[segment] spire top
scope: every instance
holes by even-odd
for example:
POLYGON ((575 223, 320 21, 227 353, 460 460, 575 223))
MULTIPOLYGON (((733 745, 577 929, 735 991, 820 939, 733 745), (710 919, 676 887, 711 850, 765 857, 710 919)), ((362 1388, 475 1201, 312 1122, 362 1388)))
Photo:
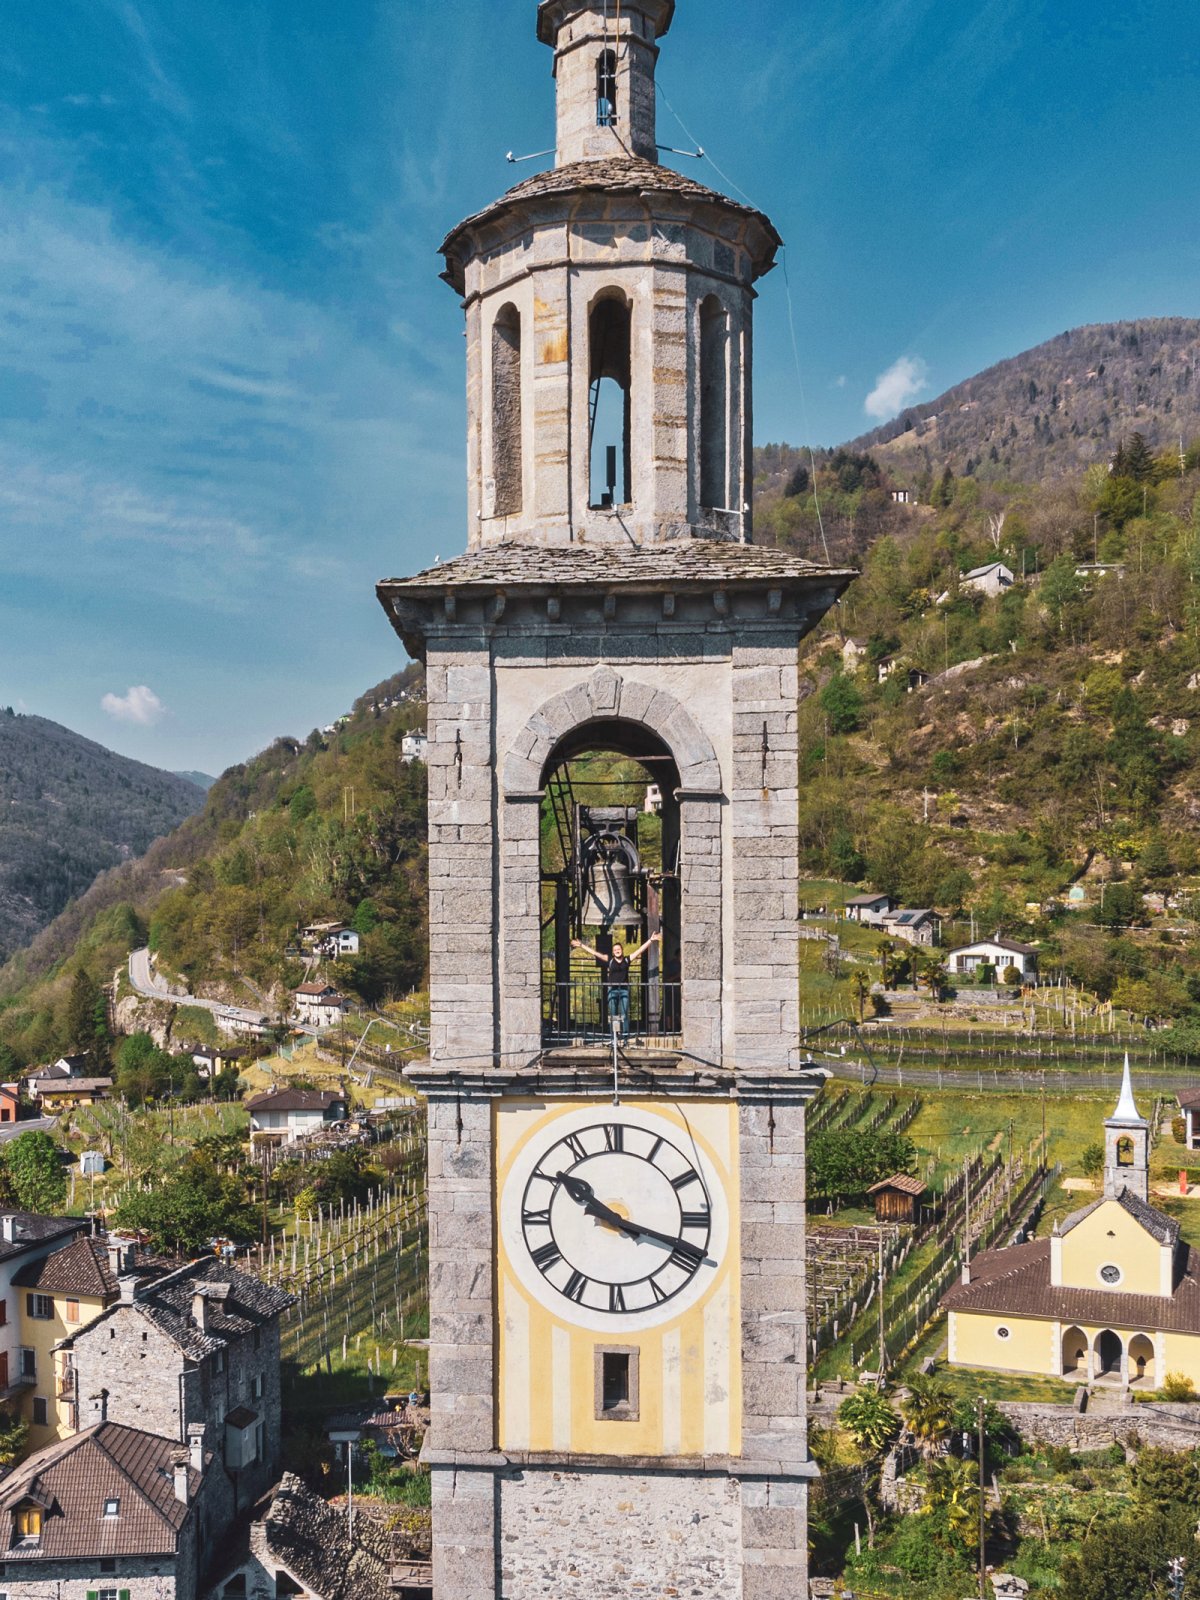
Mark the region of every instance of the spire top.
POLYGON ((1140 1122, 1144 1120, 1137 1109, 1133 1093, 1129 1054, 1125 1053, 1124 1068, 1121 1092, 1118 1104, 1111 1120, 1123 1122, 1140 1122))

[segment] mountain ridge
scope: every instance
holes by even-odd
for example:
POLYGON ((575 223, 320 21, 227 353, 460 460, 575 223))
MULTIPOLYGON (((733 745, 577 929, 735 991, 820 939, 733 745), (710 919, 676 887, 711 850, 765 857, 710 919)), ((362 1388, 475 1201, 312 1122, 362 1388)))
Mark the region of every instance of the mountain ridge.
POLYGON ((143 854, 156 838, 177 826, 203 804, 203 790, 188 780, 121 755, 49 719, 4 708, 0 713, 0 961, 37 934, 104 870, 143 854))

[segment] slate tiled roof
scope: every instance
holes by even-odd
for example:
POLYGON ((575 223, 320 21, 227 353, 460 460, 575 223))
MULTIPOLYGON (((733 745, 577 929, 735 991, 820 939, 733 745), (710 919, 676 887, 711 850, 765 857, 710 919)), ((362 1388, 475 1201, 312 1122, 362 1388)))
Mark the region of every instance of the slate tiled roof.
POLYGON ((52 1218, 24 1212, 6 1212, 2 1215, 14 1218, 17 1237, 10 1241, 0 1237, 0 1261, 9 1260, 24 1253, 34 1246, 88 1231, 89 1224, 82 1218, 52 1218))
POLYGON ((573 198, 582 194, 609 195, 658 195, 681 198, 697 205, 713 205, 757 223, 766 235, 757 265, 760 272, 768 271, 783 240, 765 214, 755 208, 732 199, 672 169, 637 157, 615 157, 577 162, 546 169, 519 183, 491 204, 460 222, 443 241, 441 251, 453 271, 473 229, 507 210, 561 196, 573 198))
POLYGON ((131 1310, 146 1317, 191 1360, 199 1361, 271 1322, 295 1302, 292 1296, 230 1266, 214 1257, 194 1262, 148 1285, 139 1285, 132 1307, 117 1305, 76 1337, 87 1338, 103 1324, 107 1317, 131 1310), (193 1317, 193 1298, 204 1289, 208 1297, 207 1329, 201 1329, 193 1317))
POLYGON ((391 1541, 386 1534, 364 1518, 356 1519, 354 1541, 347 1539, 346 1518, 289 1474, 282 1479, 262 1524, 271 1554, 298 1580, 323 1600, 390 1600, 391 1541))
POLYGON ((999 936, 976 940, 968 945, 957 947, 948 953, 952 956, 983 947, 999 948, 1015 954, 1030 956, 1038 954, 1037 947, 999 936))
POLYGON ((244 1104, 251 1113, 259 1111, 326 1111, 347 1102, 344 1094, 332 1091, 286 1089, 264 1093, 246 1100, 244 1104))
MULTIPOLYGON (((1141 1200, 1128 1189, 1123 1189, 1116 1201, 1161 1244, 1174 1246, 1178 1242, 1180 1231, 1180 1222, 1141 1200)), ((1106 1202, 1109 1196, 1102 1196, 1085 1207, 1071 1214, 1059 1224, 1059 1233, 1065 1236, 1106 1202)))
POLYGON ((949 1311, 978 1312, 1093 1325, 1135 1326, 1149 1330, 1200 1334, 1200 1252, 1188 1248, 1183 1275, 1171 1297, 1053 1286, 1050 1281, 1051 1240, 1042 1239, 978 1256, 971 1264, 971 1283, 954 1285, 942 1298, 942 1308, 949 1311))
POLYGON ((384 580, 379 589, 405 591, 479 587, 538 585, 587 588, 648 586, 659 590, 663 583, 723 585, 857 576, 852 570, 825 567, 776 548, 699 538, 648 546, 591 545, 551 546, 511 542, 475 549, 410 578, 384 580))
POLYGON ((84 1078, 55 1075, 48 1078, 39 1077, 28 1080, 31 1093, 43 1096, 64 1095, 95 1092, 112 1088, 113 1078, 107 1077, 84 1078))
POLYGON ((117 1279, 111 1268, 108 1249, 104 1241, 83 1237, 70 1245, 24 1267, 13 1277, 15 1287, 38 1290, 46 1294, 60 1294, 102 1299, 115 1298, 119 1291, 117 1279))
POLYGON ((5 1562, 173 1554, 178 1536, 201 1485, 201 1475, 189 1466, 189 1506, 177 1498, 174 1487, 174 1465, 182 1452, 179 1442, 107 1421, 36 1453, 0 1483, 0 1513, 7 1513, 28 1498, 48 1508, 40 1541, 3 1549, 5 1562), (118 1498, 120 1510, 115 1518, 103 1517, 104 1501, 118 1498))

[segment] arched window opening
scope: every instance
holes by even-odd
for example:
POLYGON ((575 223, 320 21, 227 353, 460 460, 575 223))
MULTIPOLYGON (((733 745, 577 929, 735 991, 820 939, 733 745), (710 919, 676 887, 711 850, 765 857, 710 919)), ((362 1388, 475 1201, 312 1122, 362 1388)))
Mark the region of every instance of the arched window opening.
POLYGON ((601 127, 616 127, 618 110, 617 57, 613 50, 604 50, 599 57, 597 64, 597 125, 601 127))
POLYGON ((590 480, 589 503, 592 508, 607 508, 631 503, 631 348, 632 310, 625 298, 607 297, 598 301, 591 311, 589 329, 589 448, 590 480))
POLYGON ((499 517, 519 514, 522 508, 523 488, 521 356, 522 337, 520 313, 510 304, 503 307, 494 321, 492 335, 492 479, 494 484, 492 514, 499 517))
POLYGON ((1135 1149, 1133 1139, 1125 1135, 1117 1141, 1117 1165, 1122 1168, 1134 1166, 1135 1157, 1135 1149))
POLYGON ((682 1031, 680 850, 679 775, 675 760, 662 742, 641 725, 616 721, 585 725, 560 743, 544 773, 541 833, 543 1034, 547 1044, 610 1044, 614 1027, 622 1040, 646 1043, 677 1039, 682 1031))
POLYGON ((702 305, 700 315, 700 495, 702 508, 725 510, 730 509, 729 458, 730 416, 729 319, 727 312, 717 296, 709 296, 702 305))

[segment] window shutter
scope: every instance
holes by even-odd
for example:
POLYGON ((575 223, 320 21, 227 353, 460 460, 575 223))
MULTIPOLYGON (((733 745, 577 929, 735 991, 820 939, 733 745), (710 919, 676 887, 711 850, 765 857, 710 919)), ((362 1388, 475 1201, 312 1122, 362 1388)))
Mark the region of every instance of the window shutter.
POLYGON ((130 1600, 130 1591, 127 1589, 123 1589, 119 1591, 119 1600, 130 1600))
POLYGON ((27 1295, 27 1312, 30 1317, 35 1316, 35 1296, 31 1293, 27 1295))
POLYGON ((86 1600, 98 1600, 97 1593, 96 1591, 87 1591, 86 1600))

